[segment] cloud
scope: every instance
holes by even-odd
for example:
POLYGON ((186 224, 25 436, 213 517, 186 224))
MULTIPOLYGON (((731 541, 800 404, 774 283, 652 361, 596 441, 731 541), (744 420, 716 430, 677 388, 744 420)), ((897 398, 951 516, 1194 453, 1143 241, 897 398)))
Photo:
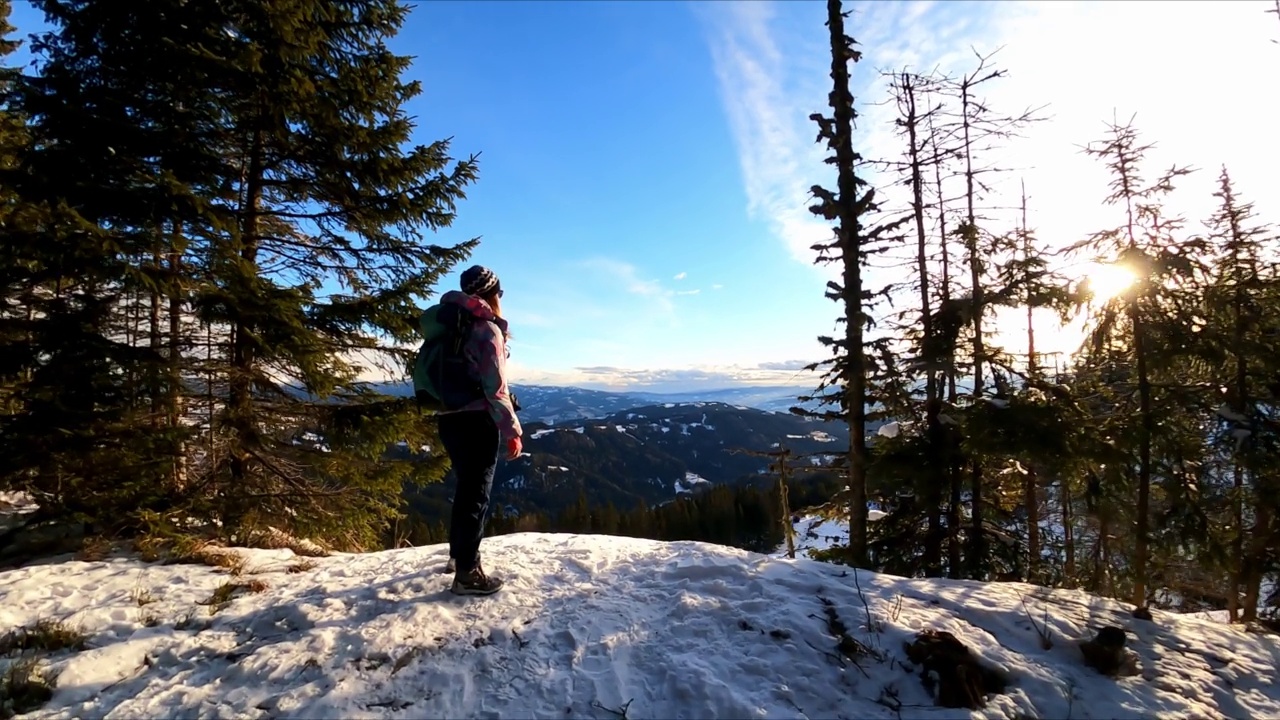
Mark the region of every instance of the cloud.
POLYGON ((714 66, 733 137, 736 144, 751 217, 766 220, 798 261, 810 263, 815 255, 809 247, 832 236, 832 228, 808 212, 808 189, 821 173, 823 152, 813 141, 817 126, 804 127, 808 114, 821 108, 808 100, 811 92, 792 93, 787 79, 795 70, 790 61, 791 53, 780 50, 776 29, 777 11, 771 2, 747 2, 715 5, 715 13, 707 13, 714 66))
POLYGON ((811 361, 801 360, 788 360, 790 361, 760 363, 757 367, 762 370, 787 371, 798 371, 802 370, 811 363, 811 361))
POLYGON ((687 272, 681 272, 676 274, 673 279, 678 281, 687 278, 687 272))
MULTIPOLYGON (((606 277, 629 294, 643 298, 650 302, 652 307, 665 314, 675 313, 674 297, 697 295, 701 291, 697 289, 679 291, 666 287, 657 279, 644 279, 636 266, 626 262, 607 258, 593 258, 581 262, 581 267, 606 277)), ((675 278, 679 279, 686 274, 682 273, 675 278)))
POLYGON ((787 370, 770 369, 759 366, 748 367, 733 365, 708 365, 679 369, 643 369, 609 366, 576 367, 573 374, 560 376, 570 384, 593 389, 620 391, 624 390, 658 392, 683 392, 701 390, 707 391, 746 386, 804 386, 815 383, 816 378, 810 374, 787 370))
MULTIPOLYGON (((854 140, 866 158, 898 158, 903 143, 891 125, 895 113, 879 70, 941 70, 954 76, 975 68, 975 51, 990 55, 1009 76, 984 84, 979 98, 999 112, 1011 114, 1046 105, 1048 118, 981 158, 983 164, 1012 170, 986 176, 993 188, 981 202, 991 230, 1012 230, 1020 182, 1026 181, 1031 225, 1046 244, 1062 247, 1119 222, 1117 209, 1101 204, 1109 181, 1101 161, 1083 156, 1080 146, 1103 137, 1106 121, 1133 116, 1144 141, 1157 143, 1145 164, 1147 178, 1176 163, 1198 167, 1200 172, 1182 180, 1168 207, 1185 215, 1192 233, 1212 209, 1214 180, 1222 163, 1228 166, 1241 194, 1255 203, 1262 219, 1276 220, 1280 197, 1267 193, 1280 158, 1268 93, 1259 90, 1258 79, 1280 74, 1280 53, 1271 41, 1277 25, 1265 2, 1170 3, 1156 13, 1148 2, 856 3, 850 27, 865 54, 861 62, 850 65, 860 117, 854 140), (1079 38, 1090 38, 1085 51, 1079 38)), ((829 237, 829 227, 804 211, 810 184, 831 185, 807 114, 826 110, 828 47, 820 4, 751 2, 735 4, 705 15, 722 100, 737 147, 750 213, 766 219, 799 262, 811 263, 810 243, 829 237)), ((1078 328, 1061 331, 1047 317, 1036 338, 1041 347, 1068 351, 1079 341, 1078 328)), ((1025 343, 1025 317, 1001 319, 1002 343, 1012 352, 1025 343)), ((872 177, 887 207, 904 207, 903 191, 872 177)), ((897 279, 891 273, 876 271, 875 282, 897 279)))
POLYGON ((721 290, 725 287, 721 284, 716 283, 718 284, 715 284, 711 285, 711 289, 714 290, 721 290))

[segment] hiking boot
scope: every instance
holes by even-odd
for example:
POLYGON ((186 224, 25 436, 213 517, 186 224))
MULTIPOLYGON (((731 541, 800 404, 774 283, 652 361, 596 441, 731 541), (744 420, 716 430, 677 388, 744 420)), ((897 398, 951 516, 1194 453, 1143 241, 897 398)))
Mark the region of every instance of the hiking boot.
POLYGON ((490 595, 498 591, 503 585, 503 581, 499 578, 487 576, 478 564, 471 572, 464 574, 456 574, 451 590, 456 595, 472 595, 477 596, 490 595))
POLYGON ((446 565, 442 572, 443 573, 452 574, 456 574, 456 561, 454 557, 449 557, 446 565))

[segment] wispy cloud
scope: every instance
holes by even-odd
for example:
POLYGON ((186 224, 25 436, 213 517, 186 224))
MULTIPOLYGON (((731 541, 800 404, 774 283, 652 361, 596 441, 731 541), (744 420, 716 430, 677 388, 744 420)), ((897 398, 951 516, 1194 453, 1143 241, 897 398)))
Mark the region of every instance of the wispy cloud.
MULTIPOLYGON (((1263 140, 1274 135, 1268 95, 1257 88, 1258 73, 1280 66, 1266 2, 1171 3, 1152 14, 1150 4, 1138 2, 937 2, 855 2, 849 32, 859 40, 865 58, 851 68, 860 117, 855 140, 866 158, 892 158, 901 153, 880 70, 941 70, 954 76, 974 68, 976 52, 991 54, 1009 76, 983 86, 982 99, 998 111, 1011 114, 1048 104, 1048 118, 996 152, 984 152, 983 165, 1009 168, 1009 173, 986 176, 993 190, 982 200, 996 233, 1012 228, 1012 213, 994 208, 1016 206, 1019 182, 1025 180, 1030 196, 1031 223, 1044 241, 1061 247, 1116 222, 1113 209, 1100 204, 1108 180, 1100 163, 1081 154, 1079 147, 1102 136, 1114 113, 1123 120, 1135 113, 1145 140, 1159 144, 1147 163, 1148 175, 1176 163, 1202 168, 1170 202, 1195 228, 1212 207, 1212 182, 1223 163, 1264 217, 1276 218, 1280 196, 1265 194, 1280 158, 1280 146, 1263 140), (1080 37, 1090 37, 1088 52, 1079 51, 1080 37)), ((811 184, 831 185, 807 115, 826 108, 828 49, 822 4, 749 2, 721 5, 704 15, 723 102, 737 147, 751 214, 765 219, 798 260, 811 262, 810 243, 829 237, 830 228, 804 210, 811 184)), ((1068 332, 1055 339, 1056 324, 1049 323, 1037 340, 1042 347, 1059 339, 1065 351, 1079 339, 1068 332)), ((903 206, 900 190, 877 183, 888 206, 903 206)), ((1017 351, 1019 322, 999 321, 1010 329, 1005 347, 1017 351)))
POLYGON ((609 366, 577 367, 571 376, 563 376, 561 380, 570 380, 569 384, 595 389, 618 390, 637 390, 655 392, 682 392, 698 390, 715 390, 745 386, 803 386, 814 382, 814 376, 795 370, 768 368, 762 366, 707 365, 678 369, 641 369, 609 366))
POLYGON ((804 127, 808 113, 818 109, 803 90, 798 94, 785 80, 795 69, 789 54, 781 51, 776 35, 777 8, 771 2, 746 2, 715 5, 715 13, 707 12, 712 54, 721 94, 738 151, 750 216, 767 221, 797 259, 809 263, 814 258, 810 246, 831 236, 831 227, 808 213, 808 190, 823 167, 821 150, 812 141, 817 129, 804 127))
POLYGON ((676 274, 673 279, 677 281, 684 280, 687 276, 687 272, 681 272, 676 274))
MULTIPOLYGON (((808 118, 813 112, 831 113, 828 106, 830 55, 825 26, 825 9, 820 4, 778 3, 764 1, 717 5, 717 13, 707 13, 712 54, 721 94, 736 144, 751 216, 765 219, 799 262, 813 263, 813 244, 831 239, 832 225, 809 212, 812 185, 834 186, 833 171, 823 161, 828 151, 816 142, 817 126, 808 118)), ((921 66, 926 60, 922 53, 944 40, 948 51, 927 59, 936 63, 956 47, 965 48, 964 32, 969 23, 963 13, 941 10, 930 0, 905 3, 855 3, 851 31, 873 57, 853 67, 854 92, 858 97, 860 111, 866 111, 864 94, 882 87, 877 67, 921 66)), ((866 151, 869 122, 860 121, 856 132, 863 137, 860 148, 869 159, 877 156, 866 151)), ((872 130, 874 134, 891 137, 892 133, 872 130)))
MULTIPOLYGON (((633 264, 609 258, 593 258, 580 263, 585 269, 609 278, 613 284, 623 289, 628 294, 642 298, 654 308, 664 313, 674 313, 675 309, 674 297, 697 295, 700 289, 680 290, 667 287, 659 280, 642 277, 639 269, 633 264)), ((675 277, 678 280, 685 276, 685 272, 675 277)))
POLYGON ((811 363, 810 361, 802 360, 788 360, 790 361, 760 363, 758 367, 763 370, 788 371, 797 371, 802 370, 811 363))

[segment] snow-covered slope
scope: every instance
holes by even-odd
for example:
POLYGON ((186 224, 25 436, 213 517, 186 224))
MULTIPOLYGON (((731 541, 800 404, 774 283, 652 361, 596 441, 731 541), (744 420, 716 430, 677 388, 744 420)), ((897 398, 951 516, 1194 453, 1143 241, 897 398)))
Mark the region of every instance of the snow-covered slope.
MULTIPOLYGON (((795 554, 797 558, 810 558, 810 550, 825 550, 837 546, 847 546, 849 534, 848 519, 843 508, 825 507, 814 508, 799 516, 793 524, 795 554)), ((887 514, 878 508, 868 507, 868 522, 876 522, 887 514)), ((785 540, 772 555, 781 558, 787 556, 787 546, 785 540)))
POLYGON ((717 546, 596 536, 521 534, 485 540, 485 565, 507 577, 507 588, 489 598, 456 598, 447 592, 444 546, 322 558, 309 567, 286 551, 244 551, 248 569, 237 578, 203 565, 150 565, 132 558, 40 564, 0 573, 0 628, 23 627, 56 618, 88 633, 87 649, 53 654, 46 660, 59 677, 53 698, 30 717, 140 717, 297 718, 550 717, 628 718, 969 717, 969 711, 936 709, 902 649, 921 629, 949 630, 988 663, 1008 672, 1009 686, 973 717, 1007 718, 1280 717, 1280 686, 1273 680, 1280 644, 1275 638, 1158 612, 1154 623, 1133 620, 1125 606, 1075 592, 1042 590, 1017 584, 905 580, 804 560, 778 560, 717 546), (1140 674, 1113 681, 1084 666, 1074 641, 1104 623, 1128 628, 1140 674), (829 600, 851 637, 874 651, 854 663, 840 656, 823 600, 829 600), (202 605, 225 583, 263 582, 264 586, 236 592, 225 606, 202 605), (1028 617, 1047 623, 1054 643, 1045 651, 1028 617))

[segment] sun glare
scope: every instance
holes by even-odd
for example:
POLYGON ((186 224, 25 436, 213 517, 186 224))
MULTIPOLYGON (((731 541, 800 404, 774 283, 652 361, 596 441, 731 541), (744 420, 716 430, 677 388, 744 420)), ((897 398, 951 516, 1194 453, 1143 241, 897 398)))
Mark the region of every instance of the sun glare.
POLYGON ((1093 296, 1093 302, 1100 304, 1106 303, 1125 292, 1136 280, 1135 274, 1123 265, 1094 263, 1085 270, 1084 277, 1093 296))

